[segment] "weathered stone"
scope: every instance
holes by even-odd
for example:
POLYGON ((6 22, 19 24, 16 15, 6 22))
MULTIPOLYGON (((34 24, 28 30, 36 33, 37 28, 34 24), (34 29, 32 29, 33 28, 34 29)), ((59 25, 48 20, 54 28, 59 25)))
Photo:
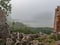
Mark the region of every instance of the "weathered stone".
POLYGON ((13 45, 22 45, 22 43, 18 40, 15 41, 17 42, 13 45))
POLYGON ((6 13, 4 12, 5 11, 0 9, 0 39, 3 39, 1 40, 0 41, 0 45, 4 45, 4 44, 6 40, 6 38, 8 38, 10 33, 9 29, 9 25, 7 23, 6 17, 6 13))
POLYGON ((60 32, 60 6, 57 6, 56 10, 55 11, 55 17, 54 24, 54 28, 56 32, 60 32))
POLYGON ((33 45, 39 45, 39 41, 37 40, 33 40, 33 45))
POLYGON ((6 45, 6 44, 5 40, 0 38, 0 45, 6 45))
POLYGON ((13 40, 11 38, 7 38, 6 41, 6 45, 12 45, 13 44, 13 40))

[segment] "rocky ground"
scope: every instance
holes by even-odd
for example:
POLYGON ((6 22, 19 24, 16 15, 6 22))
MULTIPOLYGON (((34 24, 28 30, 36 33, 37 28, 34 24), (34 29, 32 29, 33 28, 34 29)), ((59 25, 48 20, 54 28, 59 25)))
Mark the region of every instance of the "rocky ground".
POLYGON ((36 34, 25 34, 17 32, 16 33, 12 33, 9 38, 6 39, 6 45, 60 45, 60 33, 58 33, 54 32, 49 35, 42 33, 41 32, 36 34))

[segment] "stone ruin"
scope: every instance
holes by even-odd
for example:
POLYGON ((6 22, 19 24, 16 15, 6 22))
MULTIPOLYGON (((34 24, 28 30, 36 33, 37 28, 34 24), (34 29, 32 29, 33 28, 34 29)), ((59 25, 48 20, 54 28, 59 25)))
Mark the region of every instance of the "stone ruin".
POLYGON ((6 38, 10 37, 9 36, 10 31, 9 30, 9 25, 7 23, 6 15, 5 11, 0 9, 0 45, 4 45, 4 44, 6 40, 6 38))
POLYGON ((54 29, 56 32, 60 32, 60 6, 57 6, 56 10, 55 8, 55 16, 54 25, 54 29))

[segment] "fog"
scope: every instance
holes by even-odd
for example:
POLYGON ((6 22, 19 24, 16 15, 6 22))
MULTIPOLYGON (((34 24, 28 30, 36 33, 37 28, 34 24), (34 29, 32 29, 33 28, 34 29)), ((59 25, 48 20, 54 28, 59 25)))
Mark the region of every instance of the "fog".
POLYGON ((53 27, 54 22, 55 8, 58 6, 60 6, 60 0, 13 0, 11 1, 12 5, 12 11, 11 18, 15 20, 16 21, 22 22, 27 25, 33 27, 53 27))

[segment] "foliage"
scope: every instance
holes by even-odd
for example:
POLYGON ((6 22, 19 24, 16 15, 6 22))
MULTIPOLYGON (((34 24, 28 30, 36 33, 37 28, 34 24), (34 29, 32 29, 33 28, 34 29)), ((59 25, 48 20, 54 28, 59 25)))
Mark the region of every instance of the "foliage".
POLYGON ((56 35, 50 35, 51 36, 48 38, 53 39, 56 41, 57 39, 56 35))
POLYGON ((59 41, 60 39, 60 34, 57 34, 57 37, 59 41))
POLYGON ((45 39, 43 38, 38 37, 40 38, 35 38, 35 40, 39 40, 37 41, 41 42, 45 39))
POLYGON ((0 0, 0 9, 5 11, 8 16, 9 14, 10 12, 11 14, 11 6, 10 1, 12 0, 0 0))
POLYGON ((36 33, 40 32, 48 34, 51 34, 53 32, 53 28, 47 27, 41 27, 37 28, 32 28, 31 30, 36 33))
POLYGON ((38 28, 29 27, 23 24, 24 23, 16 22, 12 22, 11 30, 12 29, 11 31, 14 32, 21 32, 26 34, 27 33, 35 33, 35 34, 39 32, 43 32, 44 33, 49 34, 53 32, 53 30, 52 32, 53 28, 44 27, 38 28))
POLYGON ((21 26, 18 27, 16 24, 16 22, 12 22, 12 26, 11 26, 11 32, 21 32, 21 33, 25 33, 25 34, 34 33, 30 30, 30 28, 25 25, 24 24, 20 23, 21 26), (23 25, 23 26, 22 26, 23 25))

